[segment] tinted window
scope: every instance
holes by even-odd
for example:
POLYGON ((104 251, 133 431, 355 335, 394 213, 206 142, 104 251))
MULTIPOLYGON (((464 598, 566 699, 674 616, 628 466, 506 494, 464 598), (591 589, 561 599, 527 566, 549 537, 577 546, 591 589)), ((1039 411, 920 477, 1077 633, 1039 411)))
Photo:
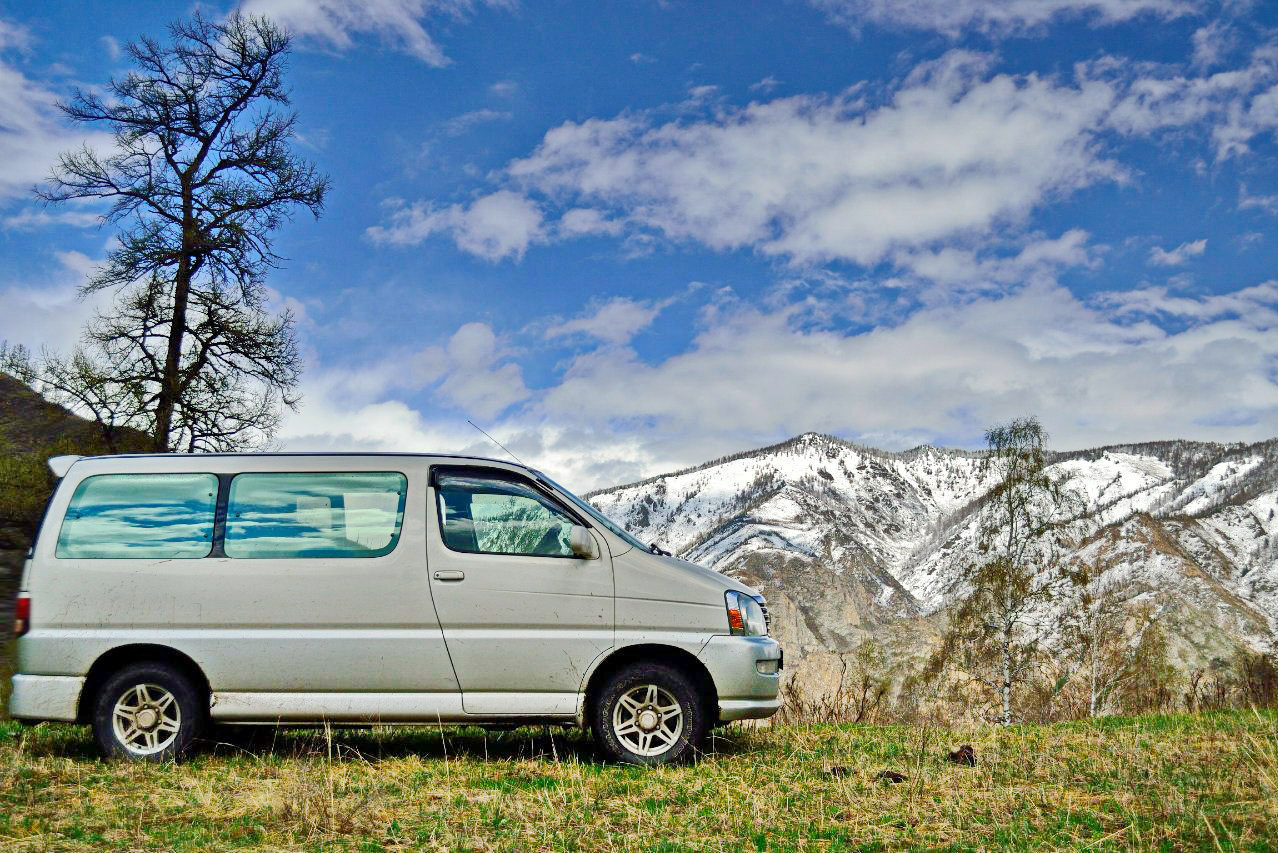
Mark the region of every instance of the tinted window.
POLYGON ((120 474, 92 476, 81 482, 74 493, 60 531, 56 552, 58 558, 200 558, 208 555, 211 549, 218 482, 213 474, 120 474))
POLYGON ((405 476, 396 472, 361 472, 353 473, 267 473, 238 475, 231 481, 224 548, 227 556, 242 558, 335 557, 376 557, 390 552, 396 545, 402 524, 407 482, 405 476))
POLYGON ((442 531, 445 544, 452 550, 475 553, 572 557, 570 534, 575 520, 531 485, 522 481, 492 476, 461 474, 441 474, 436 480, 442 531))

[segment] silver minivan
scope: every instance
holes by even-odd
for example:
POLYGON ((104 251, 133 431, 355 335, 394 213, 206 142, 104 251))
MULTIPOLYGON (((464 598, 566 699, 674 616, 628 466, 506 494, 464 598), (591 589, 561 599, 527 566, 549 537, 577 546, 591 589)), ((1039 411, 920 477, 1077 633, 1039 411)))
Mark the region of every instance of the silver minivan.
POLYGON ((585 502, 532 468, 495 460, 437 454, 271 454, 57 457, 49 463, 60 480, 24 570, 17 603, 17 663, 9 709, 14 719, 88 722, 106 754, 154 761, 182 755, 210 723, 339 724, 436 723, 494 725, 549 723, 589 726, 604 754, 621 761, 654 765, 690 756, 714 724, 769 716, 776 712, 782 650, 770 636, 763 597, 731 578, 670 556, 633 538, 585 502))

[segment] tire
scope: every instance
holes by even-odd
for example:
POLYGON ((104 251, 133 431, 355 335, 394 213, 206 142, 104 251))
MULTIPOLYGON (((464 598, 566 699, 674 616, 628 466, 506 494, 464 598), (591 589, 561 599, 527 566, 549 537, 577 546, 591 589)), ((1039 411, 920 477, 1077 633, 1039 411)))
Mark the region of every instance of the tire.
POLYGON ((112 675, 102 684, 95 697, 92 727, 98 746, 106 756, 138 761, 159 761, 175 760, 186 754, 207 726, 207 702, 202 690, 195 687, 187 676, 172 666, 161 663, 138 663, 126 666, 112 675))
POLYGON ((690 678, 679 669, 664 664, 640 662, 625 666, 610 677, 600 691, 591 711, 591 726, 597 745, 609 760, 631 764, 654 765, 678 762, 692 757, 700 747, 708 729, 705 704, 690 678))

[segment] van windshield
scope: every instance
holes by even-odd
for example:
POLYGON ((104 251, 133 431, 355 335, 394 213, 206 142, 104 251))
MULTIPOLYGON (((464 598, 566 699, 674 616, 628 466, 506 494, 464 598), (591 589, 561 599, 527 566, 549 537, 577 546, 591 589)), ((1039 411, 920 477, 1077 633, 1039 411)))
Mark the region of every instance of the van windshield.
POLYGON ((645 551, 653 551, 650 546, 640 541, 626 531, 619 525, 606 517, 591 505, 551 479, 541 472, 535 471, 536 476, 568 500, 577 508, 611 532, 631 545, 645 551))

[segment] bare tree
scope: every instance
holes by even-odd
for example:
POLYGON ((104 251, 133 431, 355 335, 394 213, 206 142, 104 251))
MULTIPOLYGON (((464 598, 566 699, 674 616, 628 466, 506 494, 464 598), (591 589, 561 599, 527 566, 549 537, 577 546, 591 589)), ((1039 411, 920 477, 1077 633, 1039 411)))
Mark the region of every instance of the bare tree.
POLYGON ((150 433, 155 450, 229 449, 269 437, 277 425, 281 405, 295 405, 300 364, 289 313, 269 313, 263 277, 278 261, 270 236, 298 206, 320 216, 328 181, 291 151, 296 122, 283 81, 289 36, 265 19, 235 15, 222 24, 208 21, 198 13, 171 26, 169 45, 144 37, 126 49, 137 70, 109 84, 105 95, 80 90, 60 108, 73 122, 110 127, 115 145, 108 153, 85 148, 62 155, 49 181, 37 194, 49 204, 90 198, 110 202, 103 222, 121 224, 118 245, 82 289, 83 295, 109 289, 120 292, 112 311, 91 321, 80 348, 67 359, 7 349, 3 365, 36 388, 115 427, 127 425, 150 433))
POLYGON ((1050 626, 1049 607, 1061 591, 1065 578, 1058 558, 1078 538, 1084 523, 1084 504, 1063 473, 1048 470, 1045 432, 1035 417, 1025 417, 986 431, 987 452, 982 465, 997 481, 977 511, 974 557, 967 558, 960 575, 967 592, 954 608, 940 647, 929 662, 928 671, 937 676, 950 667, 997 696, 998 718, 1005 726, 1014 722, 1014 690, 1030 669, 1050 626))
POLYGON ((1148 604, 1130 609, 1126 601, 1130 590, 1123 584, 1106 578, 1100 557, 1078 564, 1069 574, 1074 587, 1064 612, 1062 646, 1069 663, 1085 681, 1088 701, 1088 716, 1101 716, 1117 690, 1137 675, 1140 655, 1148 650, 1143 641, 1154 622, 1154 611, 1148 604))

